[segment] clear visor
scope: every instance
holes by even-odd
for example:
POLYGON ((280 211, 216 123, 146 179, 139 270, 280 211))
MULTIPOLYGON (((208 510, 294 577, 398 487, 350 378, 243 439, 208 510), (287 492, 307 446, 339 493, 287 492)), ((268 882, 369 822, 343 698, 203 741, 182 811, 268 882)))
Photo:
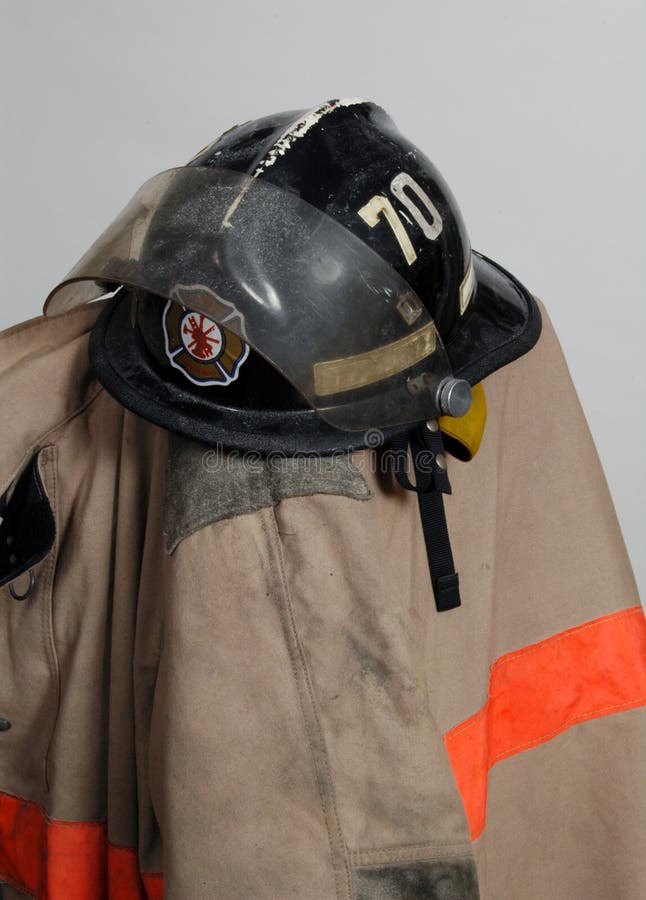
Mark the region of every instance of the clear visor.
POLYGON ((207 167, 183 167, 164 172, 149 180, 46 300, 46 314, 57 314, 96 299, 122 285, 143 289, 201 312, 235 332, 274 365, 330 425, 349 431, 399 425, 437 416, 434 385, 451 372, 448 359, 431 316, 408 284, 390 265, 342 225, 287 190, 237 172, 207 167))

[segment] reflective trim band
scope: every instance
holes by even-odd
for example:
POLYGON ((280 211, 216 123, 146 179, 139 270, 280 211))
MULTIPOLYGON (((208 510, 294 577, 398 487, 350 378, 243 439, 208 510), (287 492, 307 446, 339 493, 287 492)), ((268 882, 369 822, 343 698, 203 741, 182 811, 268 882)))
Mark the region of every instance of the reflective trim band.
POLYGON ((444 739, 470 826, 471 839, 475 840, 485 828, 488 771, 500 760, 546 742, 577 723, 646 704, 646 622, 642 608, 638 606, 599 618, 499 658, 491 669, 488 700, 480 711, 445 734, 444 739))
POLYGON ((313 368, 314 388, 317 396, 327 396, 364 387, 390 377, 409 368, 432 354, 435 350, 437 341, 437 332, 433 322, 429 322, 422 328, 394 342, 364 353, 345 358, 316 363, 313 368))
POLYGON ((158 873, 140 873, 136 849, 116 847, 107 841, 107 829, 104 823, 58 821, 49 819, 38 804, 0 792, 0 879, 33 897, 51 900, 87 900, 93 898, 104 900, 163 900, 163 876, 158 873))

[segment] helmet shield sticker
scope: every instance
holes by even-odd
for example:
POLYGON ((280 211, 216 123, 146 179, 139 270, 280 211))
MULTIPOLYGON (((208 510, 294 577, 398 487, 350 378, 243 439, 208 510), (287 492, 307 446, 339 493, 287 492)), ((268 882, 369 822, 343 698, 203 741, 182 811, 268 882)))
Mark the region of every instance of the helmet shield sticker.
MULTIPOLYGON (((104 295, 121 285, 143 289, 203 315, 238 336, 240 344, 230 347, 224 372, 231 380, 242 362, 243 344, 248 344, 269 360, 304 396, 310 405, 330 424, 348 431, 403 424, 437 416, 435 386, 450 373, 449 361, 431 316, 406 281, 381 257, 340 224, 294 194, 240 173, 217 168, 181 167, 152 177, 47 299, 46 313, 55 315, 104 295)), ((214 345, 206 341, 201 352, 212 353, 214 345)))
POLYGON ((241 365, 248 356, 249 347, 236 333, 226 326, 227 318, 230 322, 235 315, 233 311, 229 317, 225 316, 217 323, 203 313, 175 302, 167 301, 162 320, 166 355, 172 366, 180 371, 194 384, 201 386, 228 385, 237 378, 241 365))

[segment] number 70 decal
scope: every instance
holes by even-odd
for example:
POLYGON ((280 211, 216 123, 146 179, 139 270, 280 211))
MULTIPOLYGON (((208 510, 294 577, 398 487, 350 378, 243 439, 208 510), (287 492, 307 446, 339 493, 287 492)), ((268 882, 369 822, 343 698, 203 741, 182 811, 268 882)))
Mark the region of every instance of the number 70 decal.
MULTIPOLYGON (((419 184, 408 173, 400 172, 391 180, 390 191, 408 211, 429 240, 435 240, 442 231, 443 223, 439 212, 430 198, 419 184), (422 209, 405 189, 410 190, 421 202, 422 209), (426 214, 430 214, 430 220, 426 214)), ((412 265, 418 256, 399 215, 389 199, 385 196, 379 194, 374 196, 357 212, 371 228, 377 225, 382 214, 390 226, 399 244, 408 265, 412 265)))
MULTIPOLYGON (((400 172, 391 180, 390 191, 408 211, 429 240, 435 240, 442 232, 443 222, 440 214, 430 198, 423 189, 411 176, 404 172, 400 172), (421 206, 416 203, 411 194, 406 192, 407 187, 421 202, 421 206)), ((390 226, 409 266, 417 259, 417 254, 400 216, 388 197, 380 194, 374 196, 357 212, 372 229, 378 224, 382 215, 390 226)), ((476 282, 472 256, 470 257, 467 270, 459 289, 459 299, 460 315, 464 313, 473 295, 476 282)))

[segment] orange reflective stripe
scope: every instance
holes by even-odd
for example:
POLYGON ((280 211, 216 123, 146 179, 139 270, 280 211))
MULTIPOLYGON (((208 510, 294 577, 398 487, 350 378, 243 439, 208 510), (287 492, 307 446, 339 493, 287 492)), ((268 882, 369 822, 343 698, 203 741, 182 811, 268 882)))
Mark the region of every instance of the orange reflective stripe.
POLYGON ((69 822, 49 819, 39 805, 0 791, 0 879, 35 897, 52 900, 161 900, 163 893, 163 879, 159 873, 139 873, 137 851, 131 848, 118 848, 108 842, 105 823, 69 822))
POLYGON ((95 894, 97 885, 105 883, 105 851, 106 839, 105 826, 98 823, 85 823, 47 822, 40 809, 36 806, 36 813, 40 815, 41 823, 40 833, 44 843, 39 854, 36 848, 32 860, 32 875, 36 876, 37 896, 45 896, 50 900, 60 900, 64 897, 78 899, 95 894))
POLYGON ((34 894, 39 883, 34 862, 35 848, 39 848, 41 841, 41 819, 37 806, 4 793, 0 793, 0 879, 26 889, 34 894))
POLYGON ((131 848, 123 848, 108 844, 108 889, 107 894, 108 900, 129 900, 141 897, 147 900, 163 900, 163 877, 161 873, 139 873, 138 858, 136 851, 131 848), (144 892, 142 893, 139 884, 140 879, 143 884, 144 892))
POLYGON ((646 623, 641 607, 633 607, 589 622, 502 657, 491 668, 488 700, 478 712, 445 734, 444 739, 464 805, 473 840, 480 835, 485 825, 488 771, 498 761, 547 741, 576 723, 642 705, 646 701, 646 623))

